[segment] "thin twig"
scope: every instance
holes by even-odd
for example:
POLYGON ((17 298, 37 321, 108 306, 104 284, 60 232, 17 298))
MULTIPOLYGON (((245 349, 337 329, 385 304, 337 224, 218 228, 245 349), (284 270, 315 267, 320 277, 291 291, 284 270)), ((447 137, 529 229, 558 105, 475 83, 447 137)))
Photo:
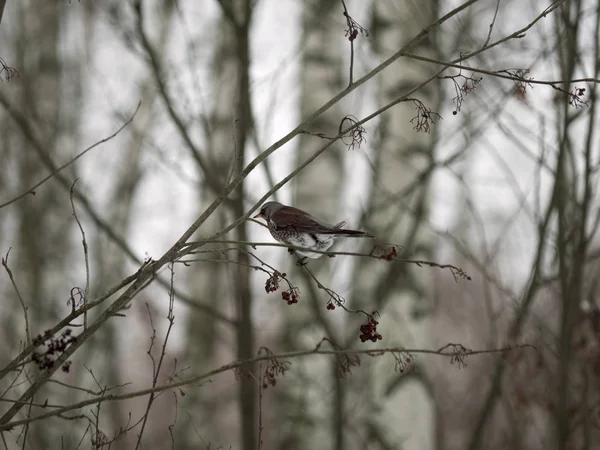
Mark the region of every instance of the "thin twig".
MULTIPOLYGON (((169 324, 163 341, 160 358, 157 365, 152 354, 152 349, 155 341, 156 331, 152 322, 152 318, 149 307, 147 304, 150 321, 153 332, 148 353, 149 354, 153 364, 153 377, 152 386, 155 387, 158 383, 158 379, 160 372, 166 353, 166 348, 171 331, 174 324, 175 315, 174 314, 174 266, 171 262, 170 267, 171 276, 170 279, 169 302, 169 308, 167 316, 169 324)), ((156 393, 154 392, 150 394, 143 419, 141 428, 136 445, 136 450, 140 448, 143 434, 144 432, 152 405, 156 397, 156 393)))
POLYGON ((5 257, 2 258, 1 262, 8 274, 14 289, 20 302, 23 311, 25 322, 26 340, 26 344, 28 347, 31 343, 30 330, 29 326, 28 313, 27 314, 28 309, 21 295, 17 285, 14 279, 12 272, 8 266, 8 260, 10 252, 12 247, 10 247, 5 257))
MULTIPOLYGON (((89 257, 88 252, 88 245, 86 239, 85 232, 77 215, 74 203, 73 194, 75 185, 78 180, 79 179, 75 179, 71 187, 70 192, 70 200, 74 217, 80 230, 82 237, 82 242, 84 253, 85 264, 86 278, 86 282, 83 297, 83 303, 84 309, 87 304, 89 291, 90 281, 89 257)), ((87 310, 85 308, 83 322, 84 320, 84 329, 88 328, 87 327, 87 310)))
MULTIPOLYGON (((188 248, 193 248, 201 246, 207 243, 234 244, 238 245, 249 246, 253 248, 260 247, 282 247, 295 250, 304 251, 308 251, 332 257, 339 256, 365 257, 387 261, 393 261, 414 264, 421 266, 425 266, 436 267, 442 269, 449 269, 457 273, 465 273, 462 269, 451 264, 442 264, 434 261, 406 259, 395 257, 387 259, 384 253, 379 254, 376 250, 382 250, 378 247, 374 247, 369 253, 352 252, 342 251, 338 252, 334 251, 323 251, 306 248, 284 243, 253 242, 249 241, 219 240, 207 240, 203 241, 190 242, 187 244, 188 248)), ((216 252, 224 250, 219 248, 208 250, 216 252)), ((401 246, 394 244, 390 244, 391 247, 402 248, 401 246)), ((185 254, 194 254, 194 250, 188 250, 185 254)), ((471 279, 467 275, 464 279, 471 279)))
MULTIPOLYGON (((257 441, 258 445, 256 449, 261 450, 263 442, 262 439, 263 426, 262 419, 263 414, 262 407, 263 393, 264 389, 263 384, 259 379, 258 386, 258 436, 257 441)), ((263 374, 262 368, 262 364, 259 364, 259 373, 263 374)))
POLYGON ((493 17, 493 18, 489 26, 489 29, 487 37, 483 47, 487 46, 491 38, 491 36, 496 20, 499 8, 500 2, 500 0, 497 0, 496 5, 495 11, 493 17))
POLYGON ((444 66, 486 75, 518 82, 530 84, 545 85, 555 88, 557 87, 554 85, 565 85, 575 83, 594 83, 599 84, 600 80, 592 77, 572 79, 570 80, 537 80, 516 75, 509 73, 513 70, 516 72, 520 69, 517 69, 493 71, 464 65, 454 61, 443 61, 423 56, 407 53, 403 55, 408 58, 444 66))
POLYGON ((100 145, 109 141, 115 137, 132 122, 141 105, 141 100, 130 118, 124 123, 113 133, 107 137, 102 139, 85 149, 66 163, 52 171, 50 174, 18 196, 0 205, 0 209, 13 203, 28 195, 35 195, 35 190, 63 170, 68 167, 91 150, 99 146, 100 145))
MULTIPOLYGON (((348 86, 351 86, 353 82, 353 77, 354 55, 354 39, 349 39, 350 43, 350 60, 349 75, 349 79, 348 86)), ((349 29, 353 28, 352 27, 349 16, 347 8, 344 0, 341 0, 343 7, 344 11, 344 15, 346 19, 349 29)))
MULTIPOLYGON (((23 450, 27 449, 26 448, 26 441, 29 430, 29 424, 26 424, 24 428, 23 432, 23 436, 21 448, 23 450)), ((28 403, 27 413, 27 417, 31 417, 31 413, 34 399, 34 396, 32 396, 28 403)))

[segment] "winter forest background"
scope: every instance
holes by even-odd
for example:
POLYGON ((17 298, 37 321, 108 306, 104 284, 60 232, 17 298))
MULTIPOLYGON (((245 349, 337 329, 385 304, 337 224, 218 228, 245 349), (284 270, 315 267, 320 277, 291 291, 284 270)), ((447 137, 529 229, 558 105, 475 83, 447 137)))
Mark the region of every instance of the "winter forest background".
POLYGON ((9 449, 599 449, 600 441, 600 241, 598 77, 600 69, 600 3, 590 0, 360 0, 139 0, 73 1, 0 0, 0 342, 0 448, 9 449), (338 240, 330 254, 302 266, 252 217, 267 198, 304 209, 333 223, 342 221, 377 236, 375 240, 338 240))

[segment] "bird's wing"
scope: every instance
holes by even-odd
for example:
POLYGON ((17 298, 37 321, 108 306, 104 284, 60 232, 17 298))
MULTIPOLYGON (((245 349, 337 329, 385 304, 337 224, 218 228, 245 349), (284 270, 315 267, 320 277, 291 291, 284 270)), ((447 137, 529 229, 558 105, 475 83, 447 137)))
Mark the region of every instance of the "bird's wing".
POLYGON ((334 227, 318 219, 303 211, 293 207, 286 207, 285 210, 279 210, 277 213, 275 223, 278 230, 294 230, 300 232, 321 233, 325 233, 333 231, 334 227))

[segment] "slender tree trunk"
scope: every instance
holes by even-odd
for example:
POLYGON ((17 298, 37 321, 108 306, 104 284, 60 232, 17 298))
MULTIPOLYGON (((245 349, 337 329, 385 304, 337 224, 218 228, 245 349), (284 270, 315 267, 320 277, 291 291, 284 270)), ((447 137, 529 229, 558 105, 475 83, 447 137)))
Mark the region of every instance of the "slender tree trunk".
MULTIPOLYGON (((415 182, 421 171, 425 171, 433 160, 433 134, 416 133, 410 121, 417 114, 413 104, 403 104, 390 109, 381 118, 374 160, 371 195, 366 215, 367 229, 375 235, 380 243, 391 242, 404 246, 403 258, 430 259, 433 253, 434 237, 425 231, 429 210, 429 177, 425 177, 413 191, 406 192, 406 187, 415 182)), ((417 267, 398 264, 382 264, 378 261, 363 259, 356 265, 354 293, 351 307, 377 309, 381 315, 379 319, 383 337, 383 346, 404 346, 428 348, 429 338, 428 313, 431 308, 433 272, 417 267)), ((427 391, 414 375, 411 383, 402 383, 404 374, 394 371, 394 360, 382 357, 373 363, 371 384, 373 409, 370 430, 371 439, 380 443, 378 448, 394 448, 425 449, 433 447, 433 408, 427 391)), ((436 19, 438 6, 435 0, 417 3, 386 1, 373 2, 373 21, 370 32, 376 54, 383 58, 393 49, 398 47, 436 19)), ((433 74, 432 66, 403 60, 379 76, 378 97, 379 107, 387 104, 433 74)), ((439 101, 435 82, 415 94, 426 106, 435 110, 439 101)), ((430 37, 411 51, 436 56, 434 37, 430 37)))
MULTIPOLYGON (((556 416, 557 446, 558 450, 565 450, 572 447, 571 439, 573 435, 572 425, 573 405, 579 400, 571 398, 573 394, 573 371, 574 346, 573 337, 582 302, 582 289, 586 247, 587 216, 583 213, 587 206, 585 200, 578 202, 574 181, 578 175, 573 163, 577 157, 573 152, 574 143, 571 138, 571 126, 577 113, 571 109, 566 97, 557 110, 559 145, 556 175, 557 240, 556 245, 560 277, 559 281, 561 302, 560 333, 558 346, 557 377, 558 387, 556 416)), ((577 62, 579 45, 578 38, 579 26, 582 10, 582 1, 576 0, 561 6, 559 14, 555 15, 557 36, 561 36, 559 51, 560 72, 563 79, 573 79, 577 62)), ((570 92, 571 86, 564 86, 570 92)))
MULTIPOLYGON (((209 141, 205 154, 212 173, 208 175, 215 177, 224 187, 228 178, 242 172, 245 161, 245 150, 252 119, 250 99, 250 57, 249 50, 252 7, 250 0, 236 0, 232 2, 224 2, 224 10, 220 25, 220 39, 214 62, 215 101, 213 111, 205 127, 209 141)), ((256 353, 252 315, 252 297, 250 289, 249 262, 247 253, 237 252, 234 265, 203 263, 200 271, 194 272, 191 285, 196 297, 203 301, 207 301, 233 297, 236 301, 231 305, 216 301, 212 306, 225 311, 229 305, 235 309, 236 358, 240 360, 250 359, 256 353)), ((255 449, 257 444, 257 391, 253 365, 243 368, 244 374, 240 377, 237 403, 240 428, 239 444, 245 449, 255 449)), ((221 331, 212 317, 194 315, 188 324, 189 336, 188 357, 196 364, 207 364, 214 359, 221 361, 216 352, 221 331)), ((223 228, 228 221, 243 214, 246 208, 244 201, 244 184, 230 196, 232 201, 218 211, 201 229, 202 235, 209 235, 223 228)), ((211 413, 207 417, 212 427, 224 426, 218 436, 227 436, 226 428, 229 424, 229 405, 223 405, 222 398, 213 398, 208 404, 205 398, 198 401, 211 413), (215 411, 223 413, 221 417, 214 415, 215 411)), ((246 223, 233 230, 235 240, 248 241, 246 223)), ((201 193, 203 206, 214 201, 214 191, 203 186, 201 193)), ((222 258, 232 258, 229 254, 222 258)))
MULTIPOLYGON (((238 70, 235 110, 235 121, 237 128, 235 135, 235 146, 238 153, 235 165, 236 174, 242 173, 245 164, 244 160, 246 144, 251 125, 250 80, 249 74, 250 68, 250 28, 252 9, 251 0, 241 0, 238 11, 239 23, 235 29, 238 70)), ((254 341, 254 329, 252 317, 252 297, 250 289, 249 255, 244 252, 238 252, 235 270, 236 280, 237 326, 237 343, 238 359, 243 360, 251 359, 256 351, 254 341)), ((257 380, 260 380, 260 374, 256 378, 254 365, 249 365, 243 369, 253 375, 240 377, 239 392, 239 413, 242 426, 241 433, 242 448, 246 450, 256 449, 257 445, 257 380)), ((239 217, 245 213, 244 194, 244 183, 236 191, 233 208, 235 217, 239 217)), ((239 241, 248 241, 247 222, 243 222, 235 231, 235 238, 239 241)))
MULTIPOLYGON (((44 145, 44 154, 40 155, 30 147, 28 138, 19 131, 12 131, 11 145, 15 145, 10 166, 18 173, 16 192, 23 192, 49 173, 47 160, 58 161, 73 154, 79 124, 81 87, 79 69, 63 65, 60 42, 66 33, 67 16, 61 15, 60 6, 55 2, 44 3, 33 9, 17 1, 16 21, 13 52, 17 58, 10 63, 26 76, 6 84, 7 90, 3 94, 9 103, 28 120, 31 131, 44 145), (64 89, 65 80, 69 80, 69 90, 64 89)), ((57 319, 64 309, 60 299, 64 298, 65 287, 59 274, 68 269, 73 251, 69 230, 72 223, 68 193, 53 183, 48 183, 36 191, 36 195, 25 198, 9 207, 14 211, 16 235, 10 244, 14 249, 10 256, 11 265, 28 311, 31 338, 36 336, 57 319)), ((19 437, 19 444, 26 448, 49 448, 63 429, 54 429, 33 423, 25 434, 19 437)), ((19 324, 24 324, 23 313, 20 306, 14 310, 19 324)), ((45 387, 33 400, 50 395, 50 387, 45 387)), ((20 325, 18 334, 22 343, 13 347, 18 348, 26 340, 20 325)), ((18 300, 12 298, 6 304, 19 305, 18 300)), ((37 373, 34 369, 31 375, 34 379, 37 373)), ((28 387, 29 383, 24 380, 23 387, 28 387)))
MULTIPOLYGON (((287 427, 280 434, 278 448, 293 448, 304 449, 313 448, 317 441, 322 448, 343 448, 343 434, 341 430, 343 419, 343 391, 345 386, 336 382, 333 377, 323 380, 322 373, 336 374, 336 367, 328 367, 329 361, 306 360, 297 362, 294 366, 303 382, 282 395, 278 406, 282 411, 281 416, 294 421, 294 426, 287 427), (325 403, 319 400, 321 389, 328 391, 334 389, 334 401, 325 403), (318 386, 316 392, 306 386, 318 386), (294 417, 303 417, 295 421, 294 417)), ((304 49, 301 66, 301 116, 305 117, 344 88, 343 52, 345 47, 343 30, 334 24, 336 15, 341 18, 343 9, 338 0, 325 0, 304 5, 302 20, 304 49)), ((344 164, 343 157, 345 153, 342 144, 337 143, 321 155, 305 170, 299 173, 293 180, 292 205, 309 211, 313 214, 331 222, 339 221, 344 164)), ((300 291, 302 307, 298 308, 294 304, 284 318, 283 341, 289 343, 292 348, 300 348, 302 339, 314 336, 314 324, 324 328, 329 338, 336 341, 336 337, 328 334, 333 331, 321 320, 326 304, 322 292, 316 289, 302 271, 297 271, 296 278, 300 291)), ((343 115, 339 104, 307 126, 308 131, 336 135, 343 115)), ((296 166, 302 163, 322 145, 323 141, 319 137, 303 135, 299 140, 296 166)), ((311 270, 327 284, 331 277, 331 261, 327 258, 309 261, 311 270)), ((296 258, 290 257, 290 265, 295 265, 296 258)))
MULTIPOLYGON (((229 18, 222 14, 217 27, 218 38, 212 63, 213 106, 202 123, 207 141, 203 153, 213 175, 224 184, 233 168, 232 163, 238 158, 236 145, 234 117, 239 71, 235 30, 229 18)), ((232 280, 231 267, 224 263, 207 261, 189 269, 188 287, 191 297, 230 316, 239 303, 230 304, 223 299, 238 298, 235 286, 238 280, 232 280)), ((186 359, 199 367, 209 367, 224 363, 232 357, 232 350, 223 348, 223 341, 227 334, 214 318, 202 312, 191 310, 187 324, 186 359)), ((190 392, 190 404, 195 406, 190 415, 194 423, 205 423, 211 426, 199 432, 207 440, 225 444, 220 438, 230 434, 231 418, 234 414, 234 404, 224 404, 221 395, 210 390, 198 389, 190 392)), ((222 205, 203 225, 199 233, 200 237, 211 235, 222 229, 233 218, 234 212, 222 205)), ((199 197, 199 211, 203 211, 214 199, 214 192, 205 179, 198 187, 199 197)), ((198 437, 192 426, 182 421, 184 438, 190 447, 198 444, 198 437)), ((232 256, 215 253, 210 258, 226 260, 232 256)), ((200 177, 205 178, 204 174, 199 166, 200 177)))

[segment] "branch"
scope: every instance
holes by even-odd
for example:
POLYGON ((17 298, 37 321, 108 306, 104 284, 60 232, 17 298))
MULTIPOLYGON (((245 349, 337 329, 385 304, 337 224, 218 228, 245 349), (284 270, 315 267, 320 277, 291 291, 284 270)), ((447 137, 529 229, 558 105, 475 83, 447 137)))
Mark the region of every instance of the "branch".
POLYGON ((419 349, 409 349, 398 347, 366 350, 350 349, 341 349, 329 350, 321 349, 319 344, 315 349, 284 353, 275 355, 271 353, 262 354, 246 361, 238 361, 227 364, 211 371, 166 384, 123 394, 111 394, 83 401, 52 411, 29 418, 0 423, 0 431, 9 430, 17 426, 24 425, 88 406, 108 401, 117 401, 135 398, 156 393, 190 384, 195 384, 219 374, 240 369, 248 365, 262 361, 279 360, 284 360, 315 355, 333 355, 337 356, 364 355, 375 357, 387 354, 393 354, 397 355, 410 354, 436 355, 448 358, 451 362, 462 361, 469 356, 488 354, 502 354, 517 349, 524 349, 528 348, 536 350, 534 346, 527 344, 488 350, 469 350, 459 344, 449 344, 437 350, 419 349))
MULTIPOLYGON (((249 246, 255 249, 258 247, 283 247, 288 249, 313 252, 331 257, 340 256, 347 256, 362 257, 390 261, 394 261, 425 266, 436 267, 442 269, 450 269, 454 275, 468 280, 472 279, 460 268, 450 264, 441 264, 433 261, 423 260, 402 259, 397 257, 398 249, 403 247, 391 243, 388 250, 376 245, 369 253, 351 252, 342 251, 340 252, 315 250, 284 243, 270 242, 237 241, 231 240, 204 240, 202 241, 189 242, 186 246, 186 254, 196 254, 193 249, 208 243, 229 244, 249 246)), ((219 252, 224 249, 216 248, 207 251, 214 252, 219 252)))
MULTIPOLYGON (((129 119, 113 133, 107 137, 98 141, 81 152, 76 156, 66 163, 56 168, 46 177, 23 193, 12 199, 4 203, 0 204, 0 209, 13 203, 30 194, 35 195, 36 194, 35 190, 63 170, 68 167, 91 150, 109 141, 115 137, 132 122, 141 105, 140 101, 135 110, 129 119)), ((31 130, 24 117, 17 113, 7 101, 4 97, 0 96, 0 101, 6 110, 8 110, 15 121, 18 122, 21 128, 26 129, 31 133, 31 130)))
MULTIPOLYGON (((169 324, 162 345, 161 354, 157 365, 152 354, 152 349, 156 335, 156 330, 154 327, 152 320, 152 316, 148 304, 146 304, 148 311, 150 323, 152 329, 152 333, 150 345, 148 352, 153 364, 153 372, 152 386, 154 387, 158 384, 158 379, 166 353, 166 348, 171 331, 174 324, 174 267, 172 263, 170 266, 171 275, 170 280, 171 286, 169 292, 169 308, 167 316, 169 324)), ((135 449, 139 449, 142 442, 142 438, 147 422, 151 408, 156 397, 157 396, 153 393, 149 396, 140 432, 137 441, 135 449)))
MULTIPOLYGON (((82 237, 82 242, 84 253, 85 264, 86 278, 86 282, 84 291, 83 296, 83 302, 84 308, 87 303, 89 291, 90 281, 90 274, 89 263, 88 246, 84 230, 78 217, 75 208, 73 197, 74 188, 78 178, 73 183, 71 187, 70 194, 70 200, 74 217, 80 230, 82 237)), ((84 315, 84 329, 87 328, 87 310, 85 310, 84 315)))
POLYGON ((417 55, 406 53, 404 56, 408 58, 431 63, 473 72, 510 80, 516 82, 529 84, 548 85, 555 88, 557 87, 554 85, 564 85, 581 82, 596 83, 600 83, 600 79, 592 78, 582 78, 567 80, 537 80, 516 75, 512 75, 509 70, 494 71, 467 66, 451 61, 443 61, 417 55))
POLYGON ((20 303, 23 310, 24 317, 25 321, 26 342, 28 346, 31 342, 29 323, 28 316, 28 308, 25 304, 17 285, 14 279, 12 272, 8 266, 8 262, 9 254, 11 249, 10 247, 6 255, 6 256, 1 259, 1 263, 7 272, 20 303))

